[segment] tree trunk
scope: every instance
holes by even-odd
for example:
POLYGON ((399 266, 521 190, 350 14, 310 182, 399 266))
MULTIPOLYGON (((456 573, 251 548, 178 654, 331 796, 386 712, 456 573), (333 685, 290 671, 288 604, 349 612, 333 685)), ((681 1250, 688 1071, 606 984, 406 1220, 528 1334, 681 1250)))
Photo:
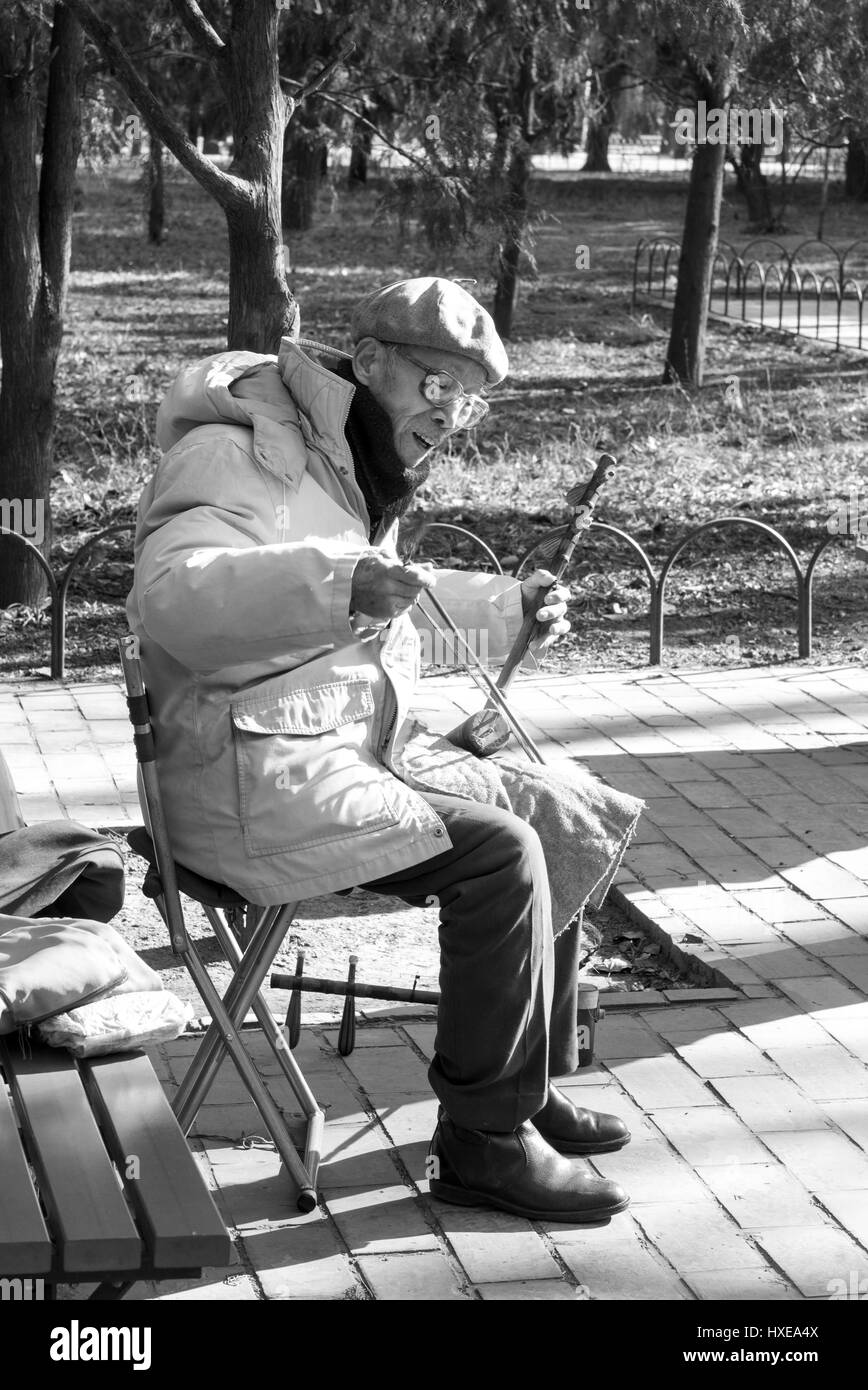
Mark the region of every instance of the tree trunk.
POLYGON ((608 156, 609 139, 617 118, 617 100, 625 70, 625 66, 615 60, 615 52, 610 50, 604 63, 595 74, 598 93, 598 111, 595 117, 589 120, 586 141, 587 158, 581 172, 611 172, 608 156))
POLYGON ((588 125, 586 140, 586 160, 581 172, 611 172, 611 168, 608 158, 608 150, 611 126, 604 122, 590 119, 588 125))
POLYGON ((735 172, 738 187, 746 202, 749 230, 770 233, 776 229, 776 220, 771 205, 770 188, 767 180, 761 169, 761 161, 764 151, 762 144, 749 144, 741 147, 739 157, 733 156, 731 161, 735 172))
POLYGON ((511 156, 508 172, 508 188, 505 209, 504 233, 500 248, 496 270, 493 318, 498 333, 504 337, 510 337, 517 296, 519 280, 519 264, 523 240, 527 230, 529 198, 528 194, 531 171, 531 149, 524 140, 516 143, 511 156))
MULTIPOLYGON (((6 191, 0 203, 0 349, 3 365, 0 387, 0 490, 5 504, 0 523, 27 535, 47 557, 50 546, 50 487, 56 412, 55 371, 61 343, 69 267, 76 166, 81 141, 80 88, 84 56, 84 37, 77 21, 64 5, 55 5, 48 60, 36 21, 21 9, 0 15, 0 185, 6 191), (41 166, 36 162, 40 147, 40 63, 49 62, 41 134, 41 166)), ((24 546, 8 541, 0 545, 0 607, 14 602, 37 603, 45 594, 45 581, 35 558, 23 560, 24 546)))
POLYGON ((323 155, 327 169, 328 139, 321 127, 309 129, 293 120, 287 128, 284 140, 281 197, 281 215, 284 229, 292 231, 308 231, 313 223, 318 193, 324 178, 323 155))
POLYGON ((245 198, 225 204, 229 236, 229 297, 228 348, 265 353, 276 353, 282 336, 297 333, 298 307, 285 278, 280 198, 283 139, 286 122, 286 108, 279 84, 277 31, 279 11, 273 0, 233 0, 225 91, 230 109, 234 139, 232 173, 248 181, 245 198))
POLYGON ((229 39, 224 42, 198 6, 181 10, 181 18, 193 37, 196 51, 206 57, 217 72, 229 108, 233 139, 233 164, 225 173, 199 151, 146 84, 109 25, 102 21, 88 0, 64 0, 78 17, 128 97, 178 160, 225 211, 229 234, 229 286, 228 347, 263 353, 276 352, 282 336, 298 332, 298 306, 285 280, 280 204, 281 161, 288 107, 280 89, 277 37, 279 10, 273 0, 231 0, 229 39))
POLYGON ((165 237, 165 217, 163 143, 154 132, 149 131, 149 151, 147 169, 148 207, 148 240, 155 244, 162 244, 165 237))
POLYGON ((372 133, 369 128, 357 121, 353 127, 351 150, 347 181, 348 186, 351 190, 367 184, 368 164, 372 148, 372 133))
POLYGON ((845 197, 863 201, 868 200, 868 138, 852 135, 848 138, 845 165, 845 197))
MULTIPOLYGON (((676 380, 701 387, 704 368, 707 316, 714 258, 717 246, 726 151, 726 144, 698 143, 695 150, 689 184, 677 285, 663 379, 666 383, 676 380)), ((717 90, 709 98, 709 105, 726 109, 727 101, 723 93, 717 90)))

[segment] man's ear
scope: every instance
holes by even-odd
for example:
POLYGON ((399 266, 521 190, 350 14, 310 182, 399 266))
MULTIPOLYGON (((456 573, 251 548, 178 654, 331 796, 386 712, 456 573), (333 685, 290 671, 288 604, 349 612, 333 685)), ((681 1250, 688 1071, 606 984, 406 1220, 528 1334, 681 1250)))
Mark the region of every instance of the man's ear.
POLYGON ((377 372, 383 345, 375 338, 368 336, 359 340, 355 347, 353 358, 353 371, 358 381, 366 386, 370 386, 372 378, 377 372))

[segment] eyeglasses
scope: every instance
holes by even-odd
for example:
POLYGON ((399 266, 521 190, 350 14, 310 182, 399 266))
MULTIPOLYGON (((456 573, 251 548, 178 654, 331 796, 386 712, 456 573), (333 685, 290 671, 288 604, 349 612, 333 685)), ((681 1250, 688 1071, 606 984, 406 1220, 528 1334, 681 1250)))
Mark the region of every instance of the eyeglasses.
POLYGON ((394 348, 396 352, 425 373, 423 380, 419 385, 420 392, 430 404, 449 404, 460 399, 462 403, 457 427, 470 428, 478 424, 487 416, 490 408, 488 402, 480 396, 466 392, 462 384, 456 377, 445 370, 433 369, 430 365, 416 359, 397 344, 389 343, 384 345, 394 348))

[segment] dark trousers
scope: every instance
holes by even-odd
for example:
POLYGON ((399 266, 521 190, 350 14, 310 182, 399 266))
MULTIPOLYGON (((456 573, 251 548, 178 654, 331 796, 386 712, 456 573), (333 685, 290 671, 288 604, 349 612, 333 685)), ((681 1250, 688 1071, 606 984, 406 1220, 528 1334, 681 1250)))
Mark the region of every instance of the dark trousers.
POLYGON ((425 798, 444 820, 453 848, 403 872, 363 885, 367 890, 396 896, 416 907, 436 896, 440 904, 441 990, 434 1059, 428 1074, 434 1091, 452 1120, 466 1128, 511 1132, 545 1105, 548 1077, 572 1071, 577 1067, 576 990, 579 932, 574 926, 553 944, 548 876, 537 832, 510 812, 435 793, 425 798))

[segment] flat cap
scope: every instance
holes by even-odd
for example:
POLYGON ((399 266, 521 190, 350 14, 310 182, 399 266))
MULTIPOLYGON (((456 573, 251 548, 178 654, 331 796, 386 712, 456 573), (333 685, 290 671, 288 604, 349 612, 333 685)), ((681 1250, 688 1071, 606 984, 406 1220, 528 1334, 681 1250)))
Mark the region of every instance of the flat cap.
POLYGON ((355 306, 351 322, 353 342, 369 336, 385 342, 441 350, 470 358, 484 369, 490 385, 502 381, 508 372, 508 358, 491 316, 459 283, 444 278, 420 277, 397 282, 369 294, 355 306))

